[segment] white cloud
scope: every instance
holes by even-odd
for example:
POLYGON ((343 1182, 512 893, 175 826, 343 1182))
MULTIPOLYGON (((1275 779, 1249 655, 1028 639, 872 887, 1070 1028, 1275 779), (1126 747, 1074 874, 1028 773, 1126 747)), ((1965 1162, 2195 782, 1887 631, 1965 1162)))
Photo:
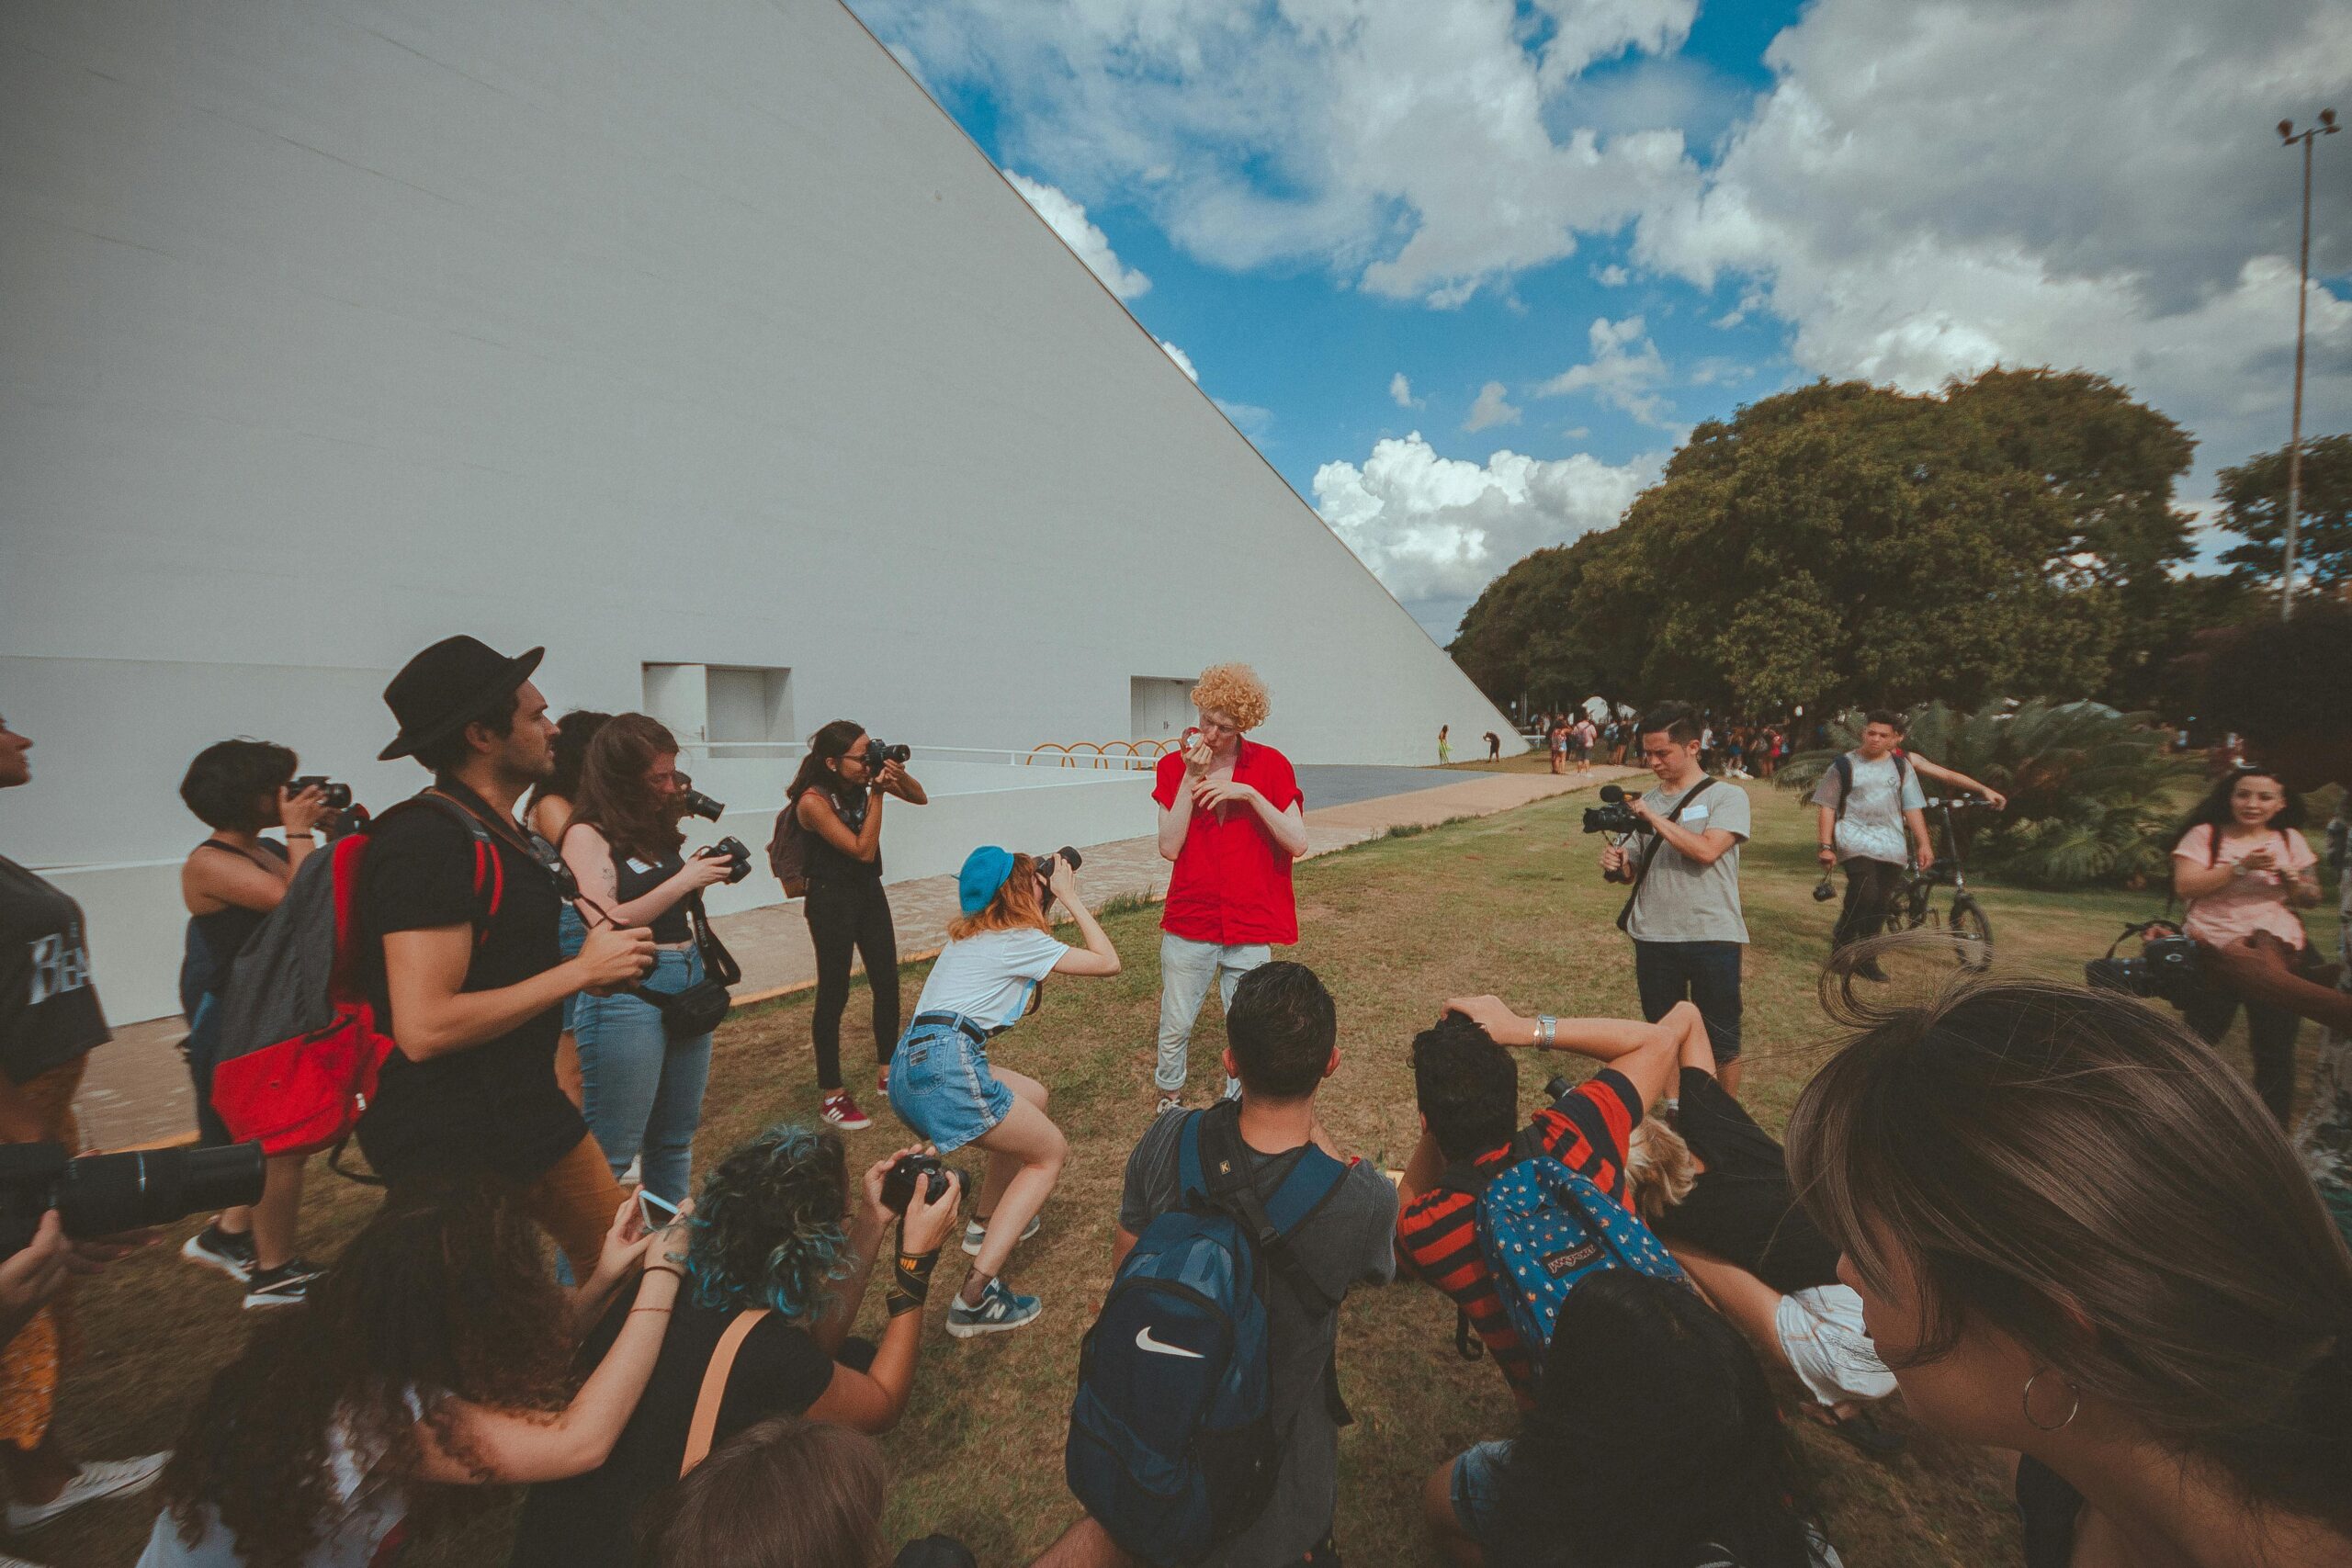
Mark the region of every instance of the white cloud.
POLYGON ((1645 334, 1645 319, 1638 314, 1613 322, 1604 317, 1595 319, 1588 331, 1592 358, 1539 385, 1535 395, 1548 397, 1587 392, 1604 404, 1623 410, 1643 423, 1662 428, 1667 424, 1668 404, 1654 389, 1667 379, 1668 368, 1654 341, 1645 334))
POLYGON ((1182 349, 1170 341, 1162 339, 1158 341, 1159 347, 1195 385, 1199 384, 1200 377, 1192 360, 1182 349))
POLYGON ((1623 287, 1631 280, 1631 273, 1622 265, 1612 263, 1596 270, 1594 277, 1605 287, 1613 288, 1623 287))
POLYGON ((1257 405, 1222 399, 1211 399, 1215 404, 1235 426, 1254 443, 1262 445, 1271 434, 1275 416, 1271 410, 1257 405))
POLYGON ((1389 387, 1389 397, 1400 408, 1411 408, 1419 406, 1419 402, 1413 396, 1408 379, 1402 371, 1397 371, 1392 378, 1389 387))
POLYGON ((1005 177, 1064 243, 1114 296, 1123 300, 1137 298, 1148 291, 1151 280, 1143 273, 1121 264, 1102 231, 1087 218, 1085 208, 1055 186, 1008 170, 1005 177))
POLYGON ((1482 387, 1463 425, 1464 432, 1475 432, 1498 425, 1518 423, 1521 418, 1521 411, 1507 401, 1505 386, 1498 381, 1488 381, 1482 387))
POLYGON ((1660 459, 1652 456, 1616 467, 1582 454, 1550 462, 1501 449, 1482 464, 1442 457, 1417 433, 1379 441, 1363 464, 1329 461, 1317 469, 1312 485, 1317 511, 1399 599, 1409 602, 1473 597, 1498 573, 1532 550, 1613 525, 1643 486, 1654 479, 1660 459))

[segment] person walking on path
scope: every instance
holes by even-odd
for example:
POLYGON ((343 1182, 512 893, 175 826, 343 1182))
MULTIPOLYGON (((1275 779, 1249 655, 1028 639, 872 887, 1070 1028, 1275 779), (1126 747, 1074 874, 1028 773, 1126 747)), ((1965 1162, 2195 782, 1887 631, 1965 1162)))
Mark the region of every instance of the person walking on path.
POLYGON ((1448 726, 1442 724, 1438 738, 1438 752, 1440 766, 1449 765, 1451 761, 1451 752, 1448 726))
MULTIPOLYGON (((1297 942, 1292 863, 1307 850, 1301 794, 1291 763, 1278 750, 1244 738, 1267 718, 1271 705, 1264 684, 1247 665, 1228 663, 1206 670, 1190 695, 1201 721, 1184 747, 1159 759, 1155 778, 1159 850, 1173 865, 1163 907, 1161 954, 1162 988, 1155 1084, 1158 1111, 1182 1109, 1192 1032, 1212 978, 1227 1006, 1242 976, 1272 959, 1272 947, 1297 942)), ((1227 1098, 1238 1091, 1228 1077, 1227 1098)))

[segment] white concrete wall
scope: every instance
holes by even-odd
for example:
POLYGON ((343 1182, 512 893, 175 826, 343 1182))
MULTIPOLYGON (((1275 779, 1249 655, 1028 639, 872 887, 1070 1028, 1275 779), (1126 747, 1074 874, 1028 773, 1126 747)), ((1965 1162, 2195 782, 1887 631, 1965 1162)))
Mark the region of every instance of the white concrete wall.
MULTIPOLYGON (((1261 736, 1304 761, 1427 762, 1441 722, 1468 740, 1504 721, 878 47, 833 0, 619 0, 595 8, 435 0, 18 0, 0 8, 0 710, 38 739, 35 784, 0 801, 0 853, 40 866, 175 859, 198 831, 173 793, 188 755, 223 735, 264 735, 384 799, 415 775, 369 760, 393 728, 375 694, 415 649, 460 629, 508 649, 547 644, 541 684, 559 706, 638 707, 648 662, 787 668, 797 732, 842 715, 920 744, 1010 747, 1127 735, 1133 680, 1243 658, 1267 675, 1276 708, 1261 736)), ((100 956, 102 982, 119 1014, 133 984, 100 956)))

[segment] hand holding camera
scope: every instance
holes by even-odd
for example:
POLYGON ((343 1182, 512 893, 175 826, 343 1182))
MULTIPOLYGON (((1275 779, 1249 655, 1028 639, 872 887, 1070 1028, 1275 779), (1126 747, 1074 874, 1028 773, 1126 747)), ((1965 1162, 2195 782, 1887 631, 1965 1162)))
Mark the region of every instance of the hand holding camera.
POLYGON ((869 737, 868 743, 859 757, 869 773, 871 788, 882 788, 887 771, 894 765, 902 765, 910 760, 910 748, 903 744, 888 744, 869 737))
POLYGON ((655 961, 655 945, 650 931, 644 927, 619 927, 607 924, 590 927, 580 952, 571 962, 579 966, 583 989, 601 996, 634 985, 650 972, 655 961))
POLYGON ((282 786, 279 795, 279 820, 285 830, 294 837, 313 832, 351 807, 353 797, 349 784, 334 783, 322 775, 297 777, 282 786))
POLYGON ((1603 833, 1630 834, 1651 830, 1639 804, 1627 805, 1624 790, 1613 784, 1603 784, 1598 792, 1602 805, 1583 811, 1582 830, 1585 834, 1603 833))
POLYGON ((686 869, 693 878, 688 885, 696 890, 721 881, 729 885, 741 882, 750 875, 752 864, 751 852, 740 840, 730 836, 700 850, 688 859, 686 869))
POLYGON ((1064 846, 1053 853, 1034 857, 1040 881, 1048 898, 1069 902, 1075 893, 1075 874, 1084 862, 1079 850, 1069 846, 1064 846))
POLYGON ((900 1216, 900 1250, 912 1256, 936 1252, 944 1245, 958 1219, 967 1178, 948 1167, 934 1154, 910 1151, 894 1161, 881 1187, 884 1205, 900 1216))

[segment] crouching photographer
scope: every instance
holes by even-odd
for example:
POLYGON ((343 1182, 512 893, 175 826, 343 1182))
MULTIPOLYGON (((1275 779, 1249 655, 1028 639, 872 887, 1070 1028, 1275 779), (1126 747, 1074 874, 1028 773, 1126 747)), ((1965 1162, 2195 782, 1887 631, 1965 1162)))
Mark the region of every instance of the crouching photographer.
POLYGON ((625 927, 650 926, 655 947, 654 968, 639 986, 603 996, 582 994, 573 1012, 583 1092, 582 1114, 616 1178, 639 1162, 641 1187, 674 1204, 684 1198, 690 1183, 692 1148, 708 1075, 713 1029, 727 1008, 723 982, 735 976, 710 973, 723 953, 710 935, 699 904, 703 889, 749 874, 749 852, 731 840, 689 857, 682 852, 685 792, 676 767, 678 745, 669 729, 643 714, 624 713, 599 728, 583 759, 579 795, 562 836, 563 862, 577 880, 586 918, 625 927))
MULTIPOLYGON (((632 1528, 642 1507, 737 1434, 770 1419, 801 1417, 861 1433, 878 1434, 896 1425, 910 1396, 933 1266, 956 1224, 964 1183, 916 1146, 882 1157, 852 1179, 839 1134, 787 1123, 765 1131, 720 1159, 706 1179, 683 1234, 684 1283, 648 1385, 602 1466, 582 1474, 533 1487, 521 1515, 512 1568, 623 1568, 633 1560, 632 1528), (888 1283, 888 1317, 877 1343, 850 1337, 878 1258, 888 1283)), ((628 1323, 628 1302, 616 1302, 582 1348, 592 1365, 628 1323)))
POLYGON ((1749 802, 1738 785, 1706 776, 1700 765, 1702 729, 1690 706, 1672 703, 1650 713, 1637 726, 1642 759, 1658 779, 1658 784, 1628 805, 1620 798, 1586 815, 1585 831, 1623 834, 1603 850, 1599 861, 1605 878, 1631 888, 1616 924, 1633 940, 1640 1004, 1645 1020, 1657 1023, 1679 1001, 1689 999, 1699 1009, 1714 1048, 1722 1087, 1736 1097, 1739 1079, 1742 956, 1748 937, 1741 908, 1738 873, 1740 847, 1750 832, 1749 802))

